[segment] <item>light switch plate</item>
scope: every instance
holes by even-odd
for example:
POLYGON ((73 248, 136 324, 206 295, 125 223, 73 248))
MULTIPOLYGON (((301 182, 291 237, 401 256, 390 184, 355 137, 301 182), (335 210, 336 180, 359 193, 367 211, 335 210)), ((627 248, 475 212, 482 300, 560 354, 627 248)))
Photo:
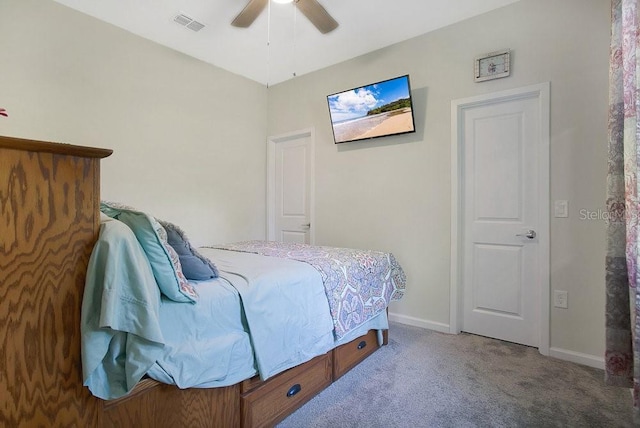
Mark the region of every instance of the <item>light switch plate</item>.
POLYGON ((566 200, 556 200, 554 204, 554 217, 559 218, 567 218, 568 216, 568 201, 566 200))

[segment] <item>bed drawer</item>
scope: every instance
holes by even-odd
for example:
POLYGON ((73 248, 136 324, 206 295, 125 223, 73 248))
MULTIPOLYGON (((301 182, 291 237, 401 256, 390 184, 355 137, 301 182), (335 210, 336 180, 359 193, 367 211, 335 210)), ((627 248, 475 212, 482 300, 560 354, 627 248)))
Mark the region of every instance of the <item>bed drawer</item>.
POLYGON ((274 425, 332 383, 332 351, 306 363, 288 370, 260 384, 248 392, 241 395, 242 426, 246 428, 269 427, 274 425))
POLYGON ((367 334, 334 349, 333 377, 334 380, 338 379, 365 358, 378 349, 377 330, 370 330, 367 334))

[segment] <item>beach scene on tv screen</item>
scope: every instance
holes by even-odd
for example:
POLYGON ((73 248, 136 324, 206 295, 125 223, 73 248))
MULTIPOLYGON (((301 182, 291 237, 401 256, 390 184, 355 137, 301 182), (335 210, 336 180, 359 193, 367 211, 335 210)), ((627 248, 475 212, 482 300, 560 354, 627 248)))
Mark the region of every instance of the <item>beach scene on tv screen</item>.
POLYGON ((357 88, 351 90, 328 96, 329 109, 336 143, 365 139, 414 131, 408 77, 404 76, 398 78, 357 88))

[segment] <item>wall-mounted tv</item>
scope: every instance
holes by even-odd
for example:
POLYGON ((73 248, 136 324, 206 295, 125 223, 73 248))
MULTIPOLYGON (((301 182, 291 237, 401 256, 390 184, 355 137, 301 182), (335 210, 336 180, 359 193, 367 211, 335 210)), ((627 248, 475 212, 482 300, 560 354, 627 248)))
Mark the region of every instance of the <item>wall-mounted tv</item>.
POLYGON ((415 132, 415 125, 413 113, 409 76, 402 76, 370 84, 327 96, 335 144, 401 134, 415 132))

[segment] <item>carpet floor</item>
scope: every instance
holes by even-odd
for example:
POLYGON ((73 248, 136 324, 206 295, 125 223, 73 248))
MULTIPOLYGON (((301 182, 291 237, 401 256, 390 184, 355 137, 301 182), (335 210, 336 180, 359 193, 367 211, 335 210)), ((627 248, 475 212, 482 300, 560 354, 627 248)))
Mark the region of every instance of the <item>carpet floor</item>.
POLYGON ((470 334, 450 335, 391 322, 389 345, 382 347, 364 361, 279 424, 278 428, 325 427, 339 428, 380 427, 635 427, 629 389, 604 386, 604 371, 540 355, 537 349, 470 334))

